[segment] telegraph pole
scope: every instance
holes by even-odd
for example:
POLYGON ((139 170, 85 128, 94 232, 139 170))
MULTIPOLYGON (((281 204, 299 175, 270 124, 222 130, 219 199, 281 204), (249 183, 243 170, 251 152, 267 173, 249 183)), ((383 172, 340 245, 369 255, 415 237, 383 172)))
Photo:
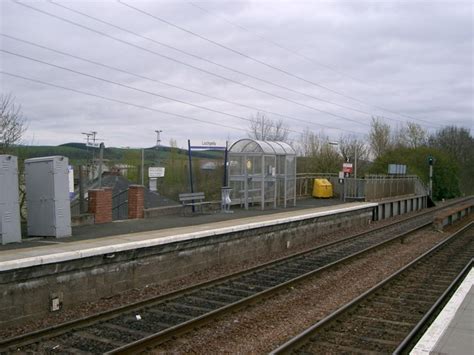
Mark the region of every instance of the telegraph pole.
POLYGON ((157 135, 156 143, 157 157, 157 166, 161 165, 160 164, 159 156, 160 152, 159 150, 161 141, 160 135, 162 132, 162 130, 155 130, 155 131, 157 135))
POLYGON ((140 168, 141 172, 141 185, 144 186, 144 173, 145 175, 144 168, 144 148, 142 148, 141 151, 141 170, 140 168))
MULTIPOLYGON (((354 168, 354 178, 357 179, 357 170, 358 154, 358 150, 357 141, 355 147, 355 151, 354 168)), ((357 185, 357 182, 356 183, 357 185)))

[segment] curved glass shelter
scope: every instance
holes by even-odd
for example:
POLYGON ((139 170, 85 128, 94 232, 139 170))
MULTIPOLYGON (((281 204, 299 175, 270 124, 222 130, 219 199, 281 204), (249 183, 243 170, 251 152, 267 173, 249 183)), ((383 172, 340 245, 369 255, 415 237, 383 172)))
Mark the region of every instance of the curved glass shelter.
POLYGON ((228 155, 229 167, 229 185, 232 189, 231 196, 233 203, 238 203, 248 209, 249 205, 259 204, 263 211, 267 205, 276 208, 280 206, 286 207, 289 202, 296 206, 296 152, 290 145, 284 142, 274 141, 261 141, 250 139, 243 139, 236 142, 230 147, 228 155))

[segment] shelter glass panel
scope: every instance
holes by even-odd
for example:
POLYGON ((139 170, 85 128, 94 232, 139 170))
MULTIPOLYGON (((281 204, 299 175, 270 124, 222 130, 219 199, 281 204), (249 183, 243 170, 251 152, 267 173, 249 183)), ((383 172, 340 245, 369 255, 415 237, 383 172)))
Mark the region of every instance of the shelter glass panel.
POLYGON ((234 203, 239 203, 246 208, 252 205, 259 204, 262 210, 267 206, 275 207, 280 206, 286 206, 288 201, 292 199, 295 201, 296 165, 296 154, 293 148, 286 143, 282 142, 260 141, 248 139, 244 139, 234 143, 229 150, 229 184, 232 189, 231 197, 234 203))

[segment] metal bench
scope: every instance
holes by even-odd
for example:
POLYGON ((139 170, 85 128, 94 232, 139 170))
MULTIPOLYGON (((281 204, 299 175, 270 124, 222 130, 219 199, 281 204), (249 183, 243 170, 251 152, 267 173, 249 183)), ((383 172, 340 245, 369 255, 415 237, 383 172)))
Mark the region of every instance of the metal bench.
POLYGON ((204 201, 205 199, 205 194, 202 192, 197 192, 195 193, 187 193, 179 194, 179 200, 182 205, 183 209, 183 214, 185 217, 186 213, 186 207, 191 206, 193 212, 196 212, 195 207, 198 207, 199 211, 199 212, 203 213, 203 206, 211 204, 211 202, 204 201))
MULTIPOLYGON (((247 201, 248 205, 252 204, 253 206, 256 202, 258 203, 261 199, 261 191, 260 187, 255 189, 248 189, 247 192, 247 201)), ((239 191, 240 197, 240 206, 241 208, 245 206, 245 190, 241 190, 239 191)))

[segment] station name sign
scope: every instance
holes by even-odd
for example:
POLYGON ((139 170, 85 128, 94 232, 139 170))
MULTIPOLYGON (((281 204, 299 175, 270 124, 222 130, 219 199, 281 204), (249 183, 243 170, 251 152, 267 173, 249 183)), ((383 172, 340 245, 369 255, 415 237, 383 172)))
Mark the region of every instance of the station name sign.
POLYGON ((215 146, 217 145, 215 141, 202 141, 202 145, 205 146, 215 146))

